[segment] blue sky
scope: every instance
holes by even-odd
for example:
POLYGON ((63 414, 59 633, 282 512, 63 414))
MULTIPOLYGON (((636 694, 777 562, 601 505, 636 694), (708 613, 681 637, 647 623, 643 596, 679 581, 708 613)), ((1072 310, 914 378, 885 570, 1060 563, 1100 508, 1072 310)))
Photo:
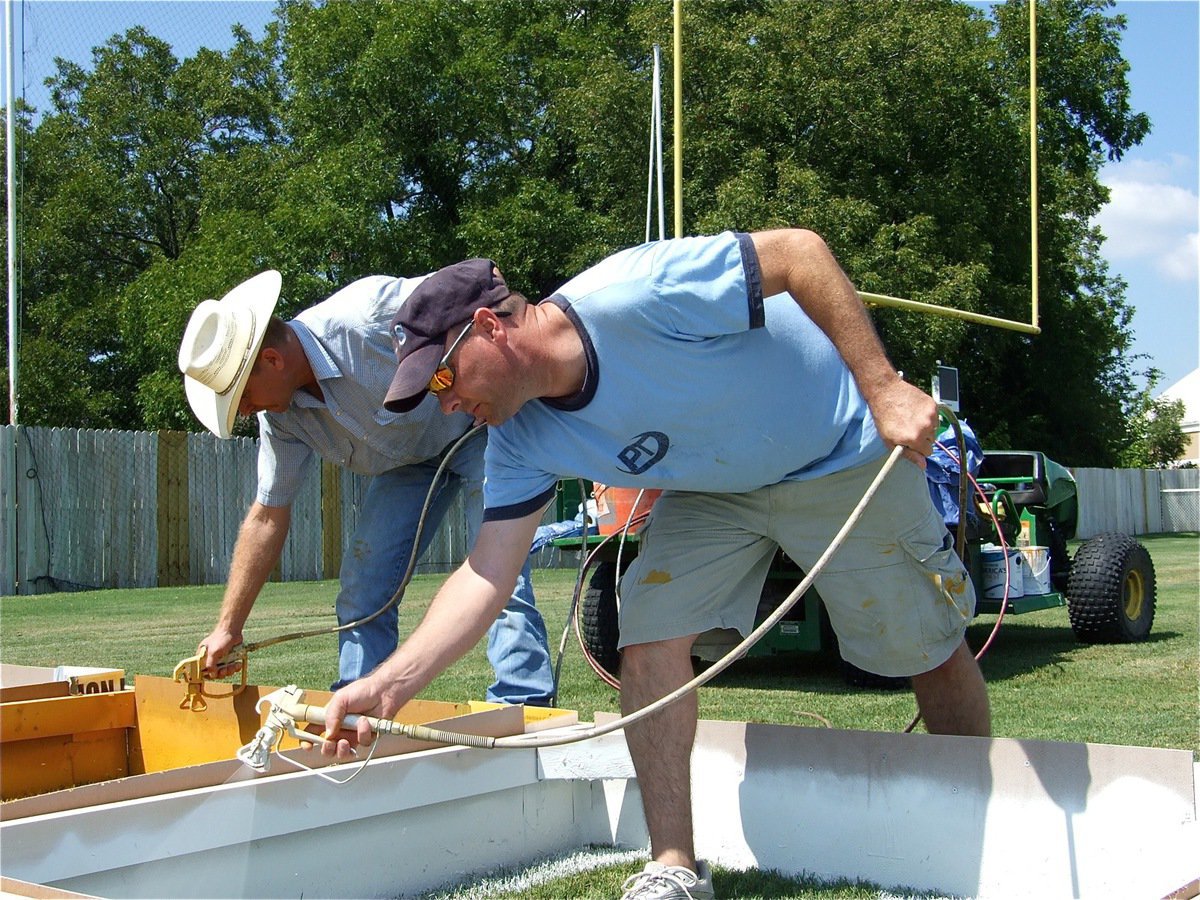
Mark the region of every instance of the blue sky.
POLYGON ((1129 62, 1133 109, 1149 114, 1153 126, 1149 136, 1118 163, 1105 166, 1101 177, 1113 195, 1098 221, 1107 239, 1103 249, 1112 270, 1128 282, 1127 299, 1134 308, 1135 351, 1147 354, 1164 375, 1159 392, 1200 365, 1200 286, 1198 264, 1200 134, 1198 122, 1200 71, 1200 4, 1195 0, 1129 0, 1117 4, 1116 11, 1128 17, 1128 26, 1122 41, 1123 54, 1129 62))
MULTIPOLYGON (((1108 239, 1103 248, 1111 270, 1128 282, 1127 300, 1134 308, 1135 352, 1146 356, 1134 366, 1140 370, 1152 365, 1164 372, 1160 391, 1200 365, 1200 284, 1197 237, 1200 226, 1200 128, 1198 124, 1200 63, 1200 0, 1120 0, 1114 9, 1129 19, 1121 46, 1129 63, 1134 109, 1149 114, 1153 128, 1147 139, 1118 163, 1106 165, 1101 176, 1113 195, 1098 222, 1108 239)), ((178 57, 190 55, 199 45, 222 49, 231 44, 230 25, 240 21, 258 38, 273 14, 273 2, 194 0, 190 2, 14 0, 18 87, 23 84, 27 100, 40 108, 47 105, 41 81, 53 71, 52 57, 61 56, 89 66, 91 47, 137 23, 172 44, 178 57)))

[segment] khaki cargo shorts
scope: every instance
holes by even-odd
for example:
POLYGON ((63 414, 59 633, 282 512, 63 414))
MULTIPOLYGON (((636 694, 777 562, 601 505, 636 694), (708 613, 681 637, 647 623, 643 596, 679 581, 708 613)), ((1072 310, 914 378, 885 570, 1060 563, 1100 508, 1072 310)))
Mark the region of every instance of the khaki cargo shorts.
MULTIPOLYGON (((620 582, 620 647, 698 634, 714 628, 737 629, 743 636, 751 632, 765 577, 778 546, 807 572, 831 542, 884 463, 880 460, 853 469, 808 481, 784 482, 743 494, 665 492, 656 503, 641 537, 640 551, 620 582)), ((957 648, 974 613, 975 591, 953 548, 951 537, 931 502, 922 470, 902 458, 888 475, 860 521, 814 582, 838 637, 842 658, 862 669, 888 677, 925 673, 943 663, 957 648)))

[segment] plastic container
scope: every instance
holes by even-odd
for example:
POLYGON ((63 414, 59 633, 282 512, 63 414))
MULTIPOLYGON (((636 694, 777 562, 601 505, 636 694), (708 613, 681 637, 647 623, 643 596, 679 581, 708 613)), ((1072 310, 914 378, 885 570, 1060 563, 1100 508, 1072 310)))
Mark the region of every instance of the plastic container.
MULTIPOLYGON (((624 531, 631 519, 648 512, 655 501, 662 491, 653 489, 640 490, 636 488, 624 488, 595 484, 593 488, 596 510, 596 518, 599 534, 606 535, 624 531), (638 497, 640 492, 642 496, 639 501, 638 497)), ((628 533, 636 533, 644 525, 644 521, 629 526, 628 533)))
POLYGON ((1050 573, 1049 547, 1029 546, 1019 548, 1026 564, 1023 574, 1023 592, 1024 596, 1033 595, 1043 595, 1052 592, 1050 573))
POLYGON ((1012 548, 1007 549, 1008 569, 1008 591, 1005 595, 1005 550, 998 547, 985 547, 981 552, 982 597, 992 599, 1016 599, 1024 596, 1024 575, 1028 567, 1025 556, 1018 549, 1012 548))

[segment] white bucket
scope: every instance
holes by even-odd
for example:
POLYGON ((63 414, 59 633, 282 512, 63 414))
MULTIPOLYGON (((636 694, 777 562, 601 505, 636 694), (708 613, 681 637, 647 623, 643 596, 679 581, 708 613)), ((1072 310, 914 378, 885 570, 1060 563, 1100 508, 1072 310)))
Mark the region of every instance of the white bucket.
POLYGON ((1051 592, 1050 564, 1049 551, 1048 547, 1029 546, 1020 548, 1026 564, 1024 571, 1024 578, 1023 585, 1024 595, 1043 595, 1051 592))
MULTIPOLYGON (((981 554, 981 572, 983 597, 993 599, 1005 599, 1005 551, 1000 547, 982 549, 981 554)), ((1007 551, 1008 557, 1008 586, 1007 599, 1015 599, 1024 596, 1024 573, 1027 567, 1024 556, 1014 548, 1007 551)))

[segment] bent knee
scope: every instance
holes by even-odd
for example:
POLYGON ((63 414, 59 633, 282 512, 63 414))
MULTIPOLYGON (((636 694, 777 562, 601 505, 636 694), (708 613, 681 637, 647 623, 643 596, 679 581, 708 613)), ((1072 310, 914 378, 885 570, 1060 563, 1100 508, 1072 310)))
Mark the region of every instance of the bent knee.
POLYGON ((690 667, 691 661, 691 649, 698 635, 691 635, 682 637, 627 645, 622 648, 621 668, 623 674, 648 669, 657 669, 665 662, 676 662, 685 661, 690 667))

